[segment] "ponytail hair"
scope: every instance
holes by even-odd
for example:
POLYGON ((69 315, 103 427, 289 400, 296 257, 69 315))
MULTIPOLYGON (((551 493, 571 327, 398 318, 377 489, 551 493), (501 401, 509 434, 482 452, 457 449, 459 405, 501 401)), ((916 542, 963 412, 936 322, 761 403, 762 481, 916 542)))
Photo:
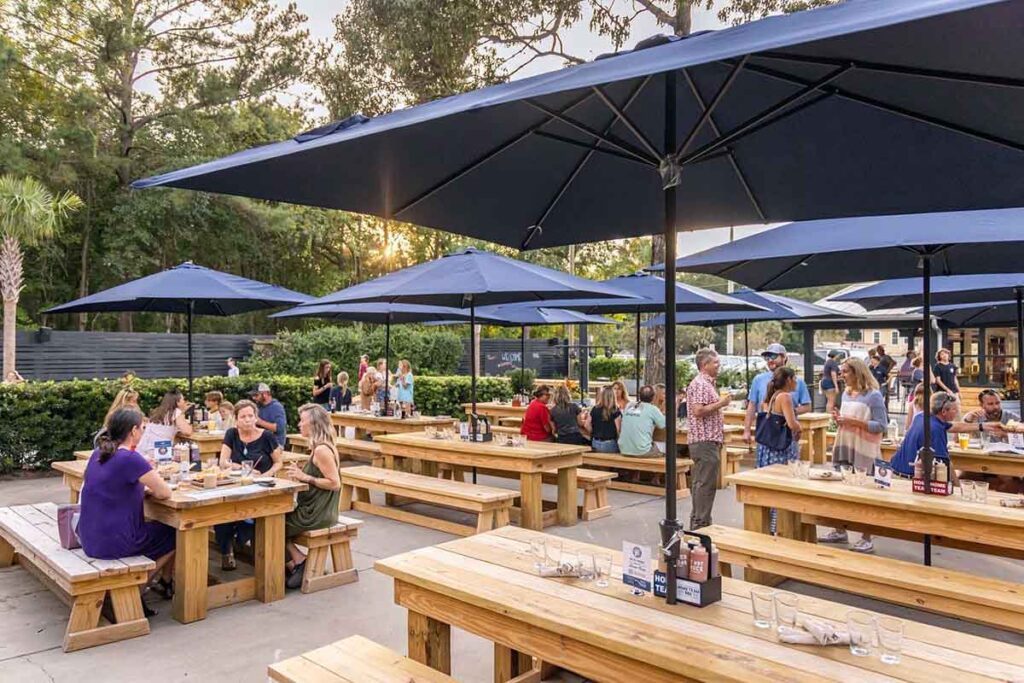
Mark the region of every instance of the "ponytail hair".
POLYGON ((790 366, 780 366, 774 372, 770 380, 765 402, 770 407, 771 401, 776 393, 784 390, 790 379, 795 378, 796 373, 790 366))
POLYGON ((141 425, 143 421, 143 416, 139 410, 130 407, 117 409, 110 418, 107 425, 101 430, 97 437, 99 456, 99 462, 102 464, 108 461, 122 443, 127 440, 134 428, 141 425))

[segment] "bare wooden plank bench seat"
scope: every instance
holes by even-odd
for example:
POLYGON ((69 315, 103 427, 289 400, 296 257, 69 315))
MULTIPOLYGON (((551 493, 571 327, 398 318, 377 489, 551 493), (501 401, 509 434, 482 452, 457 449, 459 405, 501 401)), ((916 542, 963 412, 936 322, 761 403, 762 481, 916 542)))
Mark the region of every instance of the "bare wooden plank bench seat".
POLYGON ((504 489, 445 480, 433 477, 374 467, 360 466, 341 469, 340 473, 342 482, 341 511, 353 509, 463 536, 470 535, 506 525, 510 522, 510 507, 519 493, 504 489), (478 521, 475 527, 444 520, 398 508, 371 503, 369 495, 371 491, 378 491, 417 501, 478 514, 478 521))
MULTIPOLYGON (((618 476, 615 472, 577 468, 577 488, 583 492, 583 504, 578 507, 578 514, 585 522, 611 515, 611 507, 608 500, 609 483, 618 476)), ((440 463, 438 466, 440 475, 445 478, 453 478, 457 481, 465 481, 465 474, 470 468, 440 463)), ((478 473, 497 477, 517 479, 518 473, 478 467, 478 473)), ((542 480, 545 484, 557 485, 557 470, 548 470, 543 473, 542 480)))
MULTIPOLYGON (((661 474, 665 475, 665 458, 630 457, 619 454, 588 452, 583 455, 583 462, 585 466, 611 468, 623 470, 661 474)), ((654 495, 664 495, 664 488, 647 484, 629 482, 618 480, 609 482, 610 488, 654 495)), ((681 497, 689 496, 689 490, 686 481, 686 475, 693 464, 693 460, 686 458, 677 458, 677 495, 681 497)))
POLYGON ((926 566, 895 559, 852 553, 848 550, 713 524, 702 531, 711 536, 720 552, 720 562, 752 569, 944 615, 1024 633, 1024 585, 932 566, 926 566))
POLYGON ((268 675, 271 680, 282 683, 454 683, 457 679, 397 653, 362 636, 356 635, 273 664, 268 667, 268 675))
POLYGON ((0 508, 0 567, 9 567, 16 561, 72 608, 63 643, 64 651, 69 652, 148 634, 151 630, 143 612, 140 589, 147 582, 148 574, 156 565, 147 557, 137 556, 111 560, 90 559, 81 549, 69 550, 61 548, 57 526, 57 507, 53 502, 0 508), (109 594, 116 623, 110 624, 100 618, 104 600, 109 594))
POLYGON ((354 567, 351 551, 351 541, 358 536, 358 528, 363 524, 362 520, 343 516, 339 516, 336 524, 328 529, 321 529, 303 533, 295 538, 295 543, 309 549, 305 565, 301 593, 311 593, 358 581, 357 571, 354 567), (330 558, 330 570, 327 569, 327 559, 330 558))
MULTIPOLYGON (((383 465, 383 458, 380 452, 380 446, 372 441, 361 439, 351 439, 343 437, 335 437, 335 445, 342 460, 348 459, 371 463, 374 466, 379 467, 383 465)), ((289 446, 295 453, 309 453, 308 439, 300 434, 289 434, 287 438, 289 446)))

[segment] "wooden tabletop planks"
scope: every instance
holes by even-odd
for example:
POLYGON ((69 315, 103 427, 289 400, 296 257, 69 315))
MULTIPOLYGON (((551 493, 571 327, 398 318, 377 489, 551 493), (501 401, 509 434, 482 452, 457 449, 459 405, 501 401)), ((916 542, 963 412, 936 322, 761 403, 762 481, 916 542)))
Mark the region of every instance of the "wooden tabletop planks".
POLYGON ((498 441, 480 442, 462 441, 461 439, 449 440, 429 437, 424 433, 408 433, 377 436, 373 440, 381 445, 392 444, 460 453, 527 459, 539 459, 587 453, 591 450, 586 446, 533 441, 527 441, 525 445, 520 447, 512 447, 498 441))
MULTIPOLYGON (((742 680, 838 680, 861 681, 899 679, 927 683, 954 678, 961 682, 991 680, 1014 680, 1024 678, 1024 649, 908 621, 903 663, 897 666, 885 666, 876 658, 853 657, 845 647, 790 646, 776 642, 773 632, 754 629, 750 615, 749 584, 725 578, 723 601, 703 609, 686 606, 671 607, 653 596, 635 597, 620 582, 621 553, 561 538, 564 550, 610 553, 614 558, 613 584, 605 588, 569 579, 541 579, 534 574, 528 543, 538 533, 509 527, 377 562, 377 569, 400 580, 456 597, 466 603, 510 614, 530 627, 560 630, 570 639, 581 640, 685 676, 742 680)), ((850 607, 800 596, 801 612, 841 623, 850 607)))

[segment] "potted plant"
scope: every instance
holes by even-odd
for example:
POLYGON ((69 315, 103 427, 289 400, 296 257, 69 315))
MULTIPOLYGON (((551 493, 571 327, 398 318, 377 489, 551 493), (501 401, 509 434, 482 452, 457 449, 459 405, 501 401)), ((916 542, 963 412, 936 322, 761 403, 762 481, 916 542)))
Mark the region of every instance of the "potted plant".
POLYGON ((509 377, 513 395, 512 404, 515 408, 522 405, 522 397, 528 396, 532 391, 535 383, 536 373, 532 370, 528 369, 522 370, 518 369, 510 372, 509 377))

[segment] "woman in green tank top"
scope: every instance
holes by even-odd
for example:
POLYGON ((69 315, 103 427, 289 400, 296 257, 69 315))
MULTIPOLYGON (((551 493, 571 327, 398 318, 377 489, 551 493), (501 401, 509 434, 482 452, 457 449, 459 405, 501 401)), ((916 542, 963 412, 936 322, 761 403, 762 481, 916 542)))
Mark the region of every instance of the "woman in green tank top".
POLYGON ((295 509, 287 514, 285 520, 286 549, 289 557, 286 566, 288 572, 286 584, 289 588, 297 588, 301 586, 306 557, 292 540, 303 532, 332 527, 337 521, 341 486, 337 453, 330 416, 322 406, 315 404, 305 404, 299 410, 301 434, 309 440, 311 456, 300 470, 294 463, 289 465, 287 475, 294 480, 309 485, 308 490, 298 493, 295 509))

